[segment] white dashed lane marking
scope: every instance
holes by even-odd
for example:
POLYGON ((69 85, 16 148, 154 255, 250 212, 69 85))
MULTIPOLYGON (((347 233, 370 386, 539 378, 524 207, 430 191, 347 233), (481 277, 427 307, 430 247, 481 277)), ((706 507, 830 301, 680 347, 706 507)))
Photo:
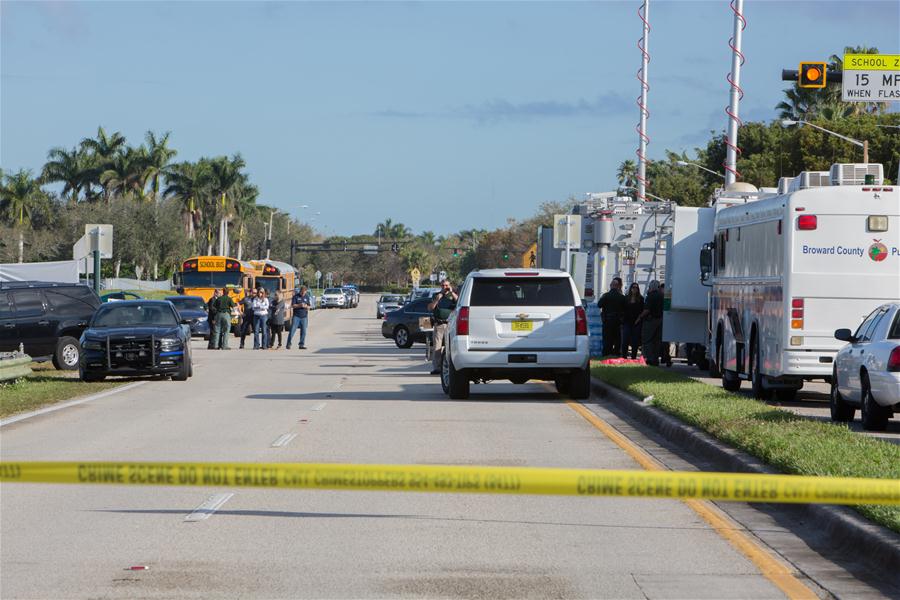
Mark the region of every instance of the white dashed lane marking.
POLYGON ((290 443, 298 434, 296 433, 285 433, 275 440, 270 446, 274 448, 277 447, 283 447, 290 443))
POLYGON ((194 522, 208 519, 232 497, 235 493, 223 493, 216 494, 208 498, 204 503, 199 506, 184 519, 185 522, 194 522))

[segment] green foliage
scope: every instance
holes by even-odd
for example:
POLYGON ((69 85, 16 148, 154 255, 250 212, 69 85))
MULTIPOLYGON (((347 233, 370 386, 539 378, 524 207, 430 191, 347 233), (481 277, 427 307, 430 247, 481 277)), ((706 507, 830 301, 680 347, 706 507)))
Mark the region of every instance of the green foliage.
MULTIPOLYGON (((900 479, 900 446, 855 433, 846 426, 822 422, 795 415, 753 399, 693 380, 682 375, 653 367, 635 366, 604 366, 594 365, 591 373, 609 384, 641 398, 653 395, 653 405, 735 447, 755 456, 787 473, 803 475, 900 479)), ((858 506, 858 511, 874 521, 900 532, 900 507, 858 506)))

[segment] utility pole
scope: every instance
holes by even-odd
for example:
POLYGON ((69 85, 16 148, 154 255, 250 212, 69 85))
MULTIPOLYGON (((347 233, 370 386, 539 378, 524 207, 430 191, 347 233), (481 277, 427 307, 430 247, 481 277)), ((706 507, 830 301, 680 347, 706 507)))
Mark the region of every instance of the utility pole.
POLYGON ((266 260, 270 260, 271 243, 273 231, 273 220, 275 212, 273 209, 270 214, 270 218, 268 228, 268 232, 266 248, 266 260))
MULTIPOLYGON (((648 81, 648 69, 650 58, 648 50, 650 28, 649 23, 649 8, 650 0, 644 0, 642 8, 638 13, 643 23, 643 35, 637 46, 641 52, 641 68, 637 75, 641 85, 641 91, 638 103, 640 114, 640 119, 638 127, 639 141, 639 147, 637 152, 638 162, 638 172, 637 176, 638 184, 638 199, 646 202, 646 155, 649 138, 647 134, 647 121, 649 114, 647 107, 649 86, 648 81)), ((567 246, 567 260, 568 258, 568 244, 567 246)))
POLYGON ((729 108, 725 110, 729 118, 726 142, 727 150, 725 167, 725 186, 735 183, 739 174, 736 165, 739 152, 738 143, 738 130, 741 123, 739 116, 739 104, 743 94, 740 84, 740 75, 741 67, 744 61, 744 56, 741 51, 743 30, 746 26, 746 22, 743 16, 743 0, 732 0, 731 7, 734 13, 733 35, 729 43, 732 53, 732 61, 731 72, 727 78, 731 87, 729 108))

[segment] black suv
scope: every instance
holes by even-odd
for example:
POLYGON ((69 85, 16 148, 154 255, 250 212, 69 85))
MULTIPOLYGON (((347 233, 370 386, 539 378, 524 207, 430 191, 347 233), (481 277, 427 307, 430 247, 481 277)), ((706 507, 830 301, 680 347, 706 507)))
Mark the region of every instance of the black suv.
POLYGON ((55 367, 59 369, 73 370, 78 368, 81 351, 79 340, 95 311, 101 305, 99 298, 89 286, 78 284, 27 281, 23 282, 9 282, 0 284, 0 351, 15 351, 22 343, 26 353, 35 358, 51 356, 55 367))

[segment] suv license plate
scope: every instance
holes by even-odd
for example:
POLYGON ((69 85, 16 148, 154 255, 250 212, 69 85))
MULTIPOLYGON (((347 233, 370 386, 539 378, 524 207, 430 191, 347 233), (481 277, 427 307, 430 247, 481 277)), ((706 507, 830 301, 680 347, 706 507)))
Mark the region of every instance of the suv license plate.
POLYGON ((513 321, 511 325, 511 331, 533 331, 533 321, 513 321))

